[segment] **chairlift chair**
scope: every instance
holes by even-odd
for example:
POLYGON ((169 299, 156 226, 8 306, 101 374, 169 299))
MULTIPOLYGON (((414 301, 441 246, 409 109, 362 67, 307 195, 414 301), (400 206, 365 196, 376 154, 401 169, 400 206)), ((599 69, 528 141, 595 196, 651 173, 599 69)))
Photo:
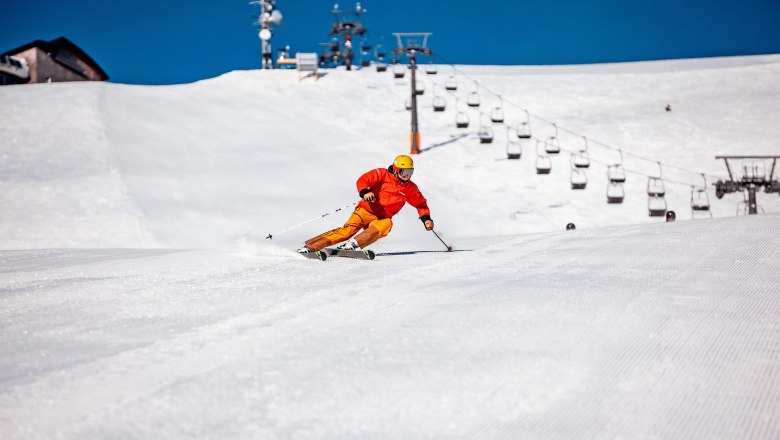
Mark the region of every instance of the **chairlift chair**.
POLYGON ((502 105, 502 100, 500 96, 499 95, 499 99, 500 101, 499 106, 492 109, 490 117, 492 122, 495 123, 503 123, 504 119, 504 111, 502 105))
POLYGON ((587 185, 587 176, 585 171, 581 169, 576 166, 576 158, 577 156, 573 154, 571 157, 571 168, 570 179, 571 189, 578 190, 585 189, 587 185))
POLYGON ((394 78, 398 79, 403 78, 404 78, 406 72, 406 68, 405 65, 399 63, 395 65, 393 70, 394 78))
POLYGON ((510 128, 507 128, 507 158, 511 160, 517 160, 521 158, 522 154, 522 146, 520 142, 513 141, 509 140, 510 138, 510 128))
POLYGON ((702 173, 702 177, 704 181, 704 186, 700 188, 693 186, 691 188, 691 199, 692 217, 695 218, 695 212, 705 212, 709 213, 709 217, 713 217, 710 208, 710 204, 706 184, 706 176, 702 173))
POLYGON ((360 45, 360 53, 361 59, 360 63, 361 67, 369 67, 371 63, 370 58, 370 52, 372 48, 371 44, 368 42, 367 38, 362 38, 360 45))
POLYGON ((665 187, 662 178, 662 170, 661 163, 657 162, 659 169, 659 173, 658 177, 648 177, 647 188, 647 192, 648 196, 665 196, 665 187))
POLYGON ((550 137, 548 141, 545 145, 545 151, 549 154, 559 154, 561 150, 560 143, 558 135, 558 130, 557 125, 553 122, 553 126, 555 129, 555 135, 550 137))
POLYGON ((437 69, 436 65, 431 62, 432 63, 427 64, 425 68, 425 73, 429 75, 434 75, 438 73, 438 69, 437 69))
POLYGON ((662 179, 657 177, 648 177, 647 188, 647 192, 648 196, 665 196, 665 187, 662 179))
POLYGON ((665 199, 663 195, 648 195, 648 209, 650 217, 662 217, 665 215, 667 208, 667 204, 665 199))
POLYGON ((585 169, 589 168, 590 164, 589 156, 587 151, 581 150, 575 154, 574 159, 574 165, 576 168, 585 169))
POLYGON ((503 123, 504 121, 504 112, 502 108, 498 107, 495 108, 491 110, 491 121, 494 123, 503 123))
POLYGON ((526 139, 531 138, 530 116, 527 110, 524 110, 526 117, 526 121, 520 122, 517 127, 516 132, 517 130, 517 137, 520 139, 526 139))
POLYGON ((416 87, 415 89, 416 95, 423 95, 425 91, 425 83, 421 81, 417 80, 419 81, 416 81, 416 87))
POLYGON ((522 147, 520 143, 512 141, 507 141, 507 158, 511 160, 517 160, 521 159, 522 153, 522 147))
POLYGON ((445 111, 446 107, 446 100, 443 96, 434 95, 432 104, 434 112, 441 112, 445 111))
POLYGON ((607 189, 607 204, 619 204, 623 203, 624 198, 625 194, 622 183, 616 182, 609 182, 607 189))
POLYGON ((467 97, 467 105, 471 107, 479 107, 480 105, 480 98, 478 92, 475 91, 470 93, 467 97))
POLYGON ((530 125, 526 122, 521 122, 517 127, 516 131, 517 133, 517 137, 520 139, 527 139, 531 138, 531 134, 530 125))
POLYGON ((386 52, 382 44, 377 44, 374 51, 375 55, 375 56, 378 60, 383 61, 386 56, 386 52))
POLYGON ((486 126, 483 125, 480 129, 478 133, 478 136, 480 140, 480 143, 492 143, 493 141, 493 131, 490 127, 486 126))
MULTIPOLYGON (((691 198, 691 207, 693 211, 710 211, 710 207, 708 195, 705 189, 692 187, 691 198)), ((709 216, 712 216, 711 211, 709 216)))
POLYGON ((411 110, 412 106, 411 98, 409 97, 408 96, 405 100, 405 106, 406 110, 411 110))
POLYGON ((590 164, 588 149, 588 143, 587 138, 583 136, 584 142, 585 140, 585 145, 584 149, 577 152, 573 159, 573 165, 577 168, 585 168, 585 169, 589 168, 590 164))
POLYGON ((375 64, 376 70, 376 72, 385 72, 387 69, 387 65, 383 63, 379 62, 375 64))
POLYGON ((536 166, 536 174, 545 175, 550 174, 552 165, 550 157, 546 155, 537 155, 536 166))
POLYGON ((467 128, 469 125, 470 119, 468 115, 464 112, 459 110, 456 114, 456 128, 467 128))
POLYGON ((554 136, 549 138, 547 142, 545 142, 545 150, 547 154, 559 154, 561 150, 560 144, 557 137, 554 136))
POLYGON ((609 182, 614 183, 624 183, 626 179, 626 175, 624 170, 621 164, 615 164, 613 165, 609 165, 607 170, 608 178, 609 182))
POLYGON ((457 80, 455 76, 450 76, 446 79, 445 84, 445 89, 450 91, 454 91, 457 90, 458 86, 457 84, 457 80))
POLYGON ((620 162, 612 165, 608 165, 607 172, 609 182, 614 183, 622 183, 626 181, 626 174, 622 164, 623 162, 623 158, 622 151, 618 149, 620 156, 620 162))
POLYGON ((546 154, 541 152, 539 148, 540 144, 539 140, 536 141, 537 149, 536 170, 536 174, 550 174, 551 170, 552 164, 550 157, 546 154))
POLYGON ((579 190, 586 189, 587 183, 588 182, 586 173, 582 170, 575 167, 576 168, 572 168, 570 177, 571 189, 575 190, 579 190))

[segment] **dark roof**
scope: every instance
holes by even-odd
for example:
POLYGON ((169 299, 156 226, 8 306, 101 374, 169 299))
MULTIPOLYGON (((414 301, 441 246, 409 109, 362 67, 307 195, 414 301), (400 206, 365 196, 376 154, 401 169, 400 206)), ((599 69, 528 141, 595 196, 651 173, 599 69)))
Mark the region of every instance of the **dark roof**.
POLYGON ((67 50, 91 67, 101 76, 103 80, 108 80, 108 76, 104 70, 88 55, 71 41, 64 37, 60 37, 51 41, 37 40, 14 49, 4 52, 3 55, 14 55, 32 48, 37 47, 48 53, 53 53, 62 48, 67 50))

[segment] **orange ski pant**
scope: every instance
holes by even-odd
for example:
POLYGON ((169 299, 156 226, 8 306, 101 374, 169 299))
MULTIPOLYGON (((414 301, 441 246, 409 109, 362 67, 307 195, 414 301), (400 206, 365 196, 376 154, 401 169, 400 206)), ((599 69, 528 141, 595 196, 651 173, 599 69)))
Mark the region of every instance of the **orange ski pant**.
POLYGON ((310 239, 305 243, 307 247, 313 251, 318 251, 325 247, 333 245, 347 240, 357 233, 360 229, 364 230, 354 238, 362 249, 388 235, 392 228, 393 224, 391 218, 380 219, 366 209, 357 207, 342 227, 333 229, 310 239))

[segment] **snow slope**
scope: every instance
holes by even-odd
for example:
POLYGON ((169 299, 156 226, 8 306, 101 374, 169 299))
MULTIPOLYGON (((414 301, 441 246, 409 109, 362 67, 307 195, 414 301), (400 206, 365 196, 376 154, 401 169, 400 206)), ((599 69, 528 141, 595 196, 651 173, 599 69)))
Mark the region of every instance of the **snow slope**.
POLYGON ((283 229, 356 200, 355 179, 366 169, 387 166, 395 155, 407 152, 409 117, 403 106, 410 82, 370 71, 328 71, 317 81, 297 79, 293 71, 235 72, 194 84, 152 87, 102 83, 0 87, 0 386, 0 435, 3 439, 148 438, 553 438, 773 439, 780 437, 780 237, 780 197, 759 193, 765 216, 737 216, 738 193, 718 201, 708 187, 714 218, 690 221, 690 187, 726 174, 715 154, 779 154, 780 55, 754 57, 587 66, 536 67, 457 66, 458 94, 447 94, 448 112, 432 113, 430 98, 450 72, 443 66, 438 76, 422 76, 421 123, 425 153, 416 157, 415 179, 428 199, 439 234, 457 250, 448 254, 408 208, 396 217, 392 234, 372 247, 380 255, 372 262, 332 258, 324 263, 302 259, 289 250, 310 236, 344 222, 349 209, 279 235, 283 229), (476 134, 477 111, 471 110, 472 127, 455 130, 452 107, 473 89, 478 80, 485 113, 502 99, 510 126, 518 123, 528 108, 535 137, 550 137, 556 122, 563 147, 549 176, 536 176, 533 149, 526 146, 521 161, 505 160, 506 130, 497 126, 494 145, 479 144, 476 134), (656 173, 661 160, 669 205, 681 220, 671 225, 647 216, 646 177, 656 173), (606 164, 616 161, 621 147, 628 176, 624 205, 606 205, 606 164), (591 139, 587 190, 569 190, 569 154, 584 145, 581 134, 591 139), (567 222, 577 223, 577 231, 562 231, 567 222))
MULTIPOLYGON (((410 84, 370 70, 329 72, 317 82, 307 79, 299 83, 293 71, 238 71, 194 84, 155 87, 112 84, 58 84, 2 88, 4 106, 0 110, 2 149, 2 248, 92 247, 217 247, 232 246, 241 236, 265 236, 356 200, 354 182, 365 169, 387 166, 395 155, 408 152, 409 117, 403 105, 410 84)), ((439 95, 448 72, 443 66, 439 75, 421 76, 427 91, 421 98, 421 132, 426 153, 418 157, 415 178, 428 199, 440 230, 458 237, 555 231, 572 221, 581 228, 659 221, 647 216, 646 176, 658 174, 657 160, 665 164, 668 206, 689 220, 691 185, 704 185, 699 172, 707 173, 710 197, 715 217, 736 216, 738 193, 716 201, 710 181, 727 173, 715 154, 780 154, 776 141, 780 136, 780 55, 710 61, 698 60, 558 68, 458 66, 459 91, 447 95, 449 111, 434 114, 430 106, 435 81, 439 95), (482 85, 482 122, 488 124, 486 113, 500 101, 485 89, 501 94, 510 127, 526 117, 517 104, 544 119, 532 118, 533 135, 544 140, 555 132, 548 121, 557 123, 564 153, 554 158, 550 176, 536 176, 533 145, 526 145, 521 161, 506 161, 506 130, 496 125, 494 144, 480 144, 475 135, 480 114, 470 108, 472 123, 467 131, 454 128, 455 97, 462 103, 474 88, 471 77, 482 85), (646 175, 629 173, 623 205, 606 205, 606 164, 620 160, 618 151, 600 146, 596 141, 625 150, 624 167, 646 175), (592 162, 586 191, 569 190, 570 151, 582 149, 585 141, 571 132, 588 137, 592 162), (673 112, 662 110, 670 102, 673 112), (628 153, 651 159, 639 160, 628 153)), ((413 212, 402 212, 390 241, 419 240, 419 228, 413 212)), ((344 219, 329 219, 328 225, 318 222, 281 241, 290 246, 344 219)), ((762 194, 758 200, 766 212, 780 212, 780 197, 762 194)))
POLYGON ((257 244, 240 252, 110 249, 1 251, 3 343, 0 347, 0 423, 4 439, 101 438, 267 438, 271 439, 418 438, 547 438, 775 439, 780 435, 780 299, 780 223, 777 214, 753 217, 621 227, 464 241, 457 252, 395 251, 379 255, 374 262, 337 259, 321 264, 257 244))

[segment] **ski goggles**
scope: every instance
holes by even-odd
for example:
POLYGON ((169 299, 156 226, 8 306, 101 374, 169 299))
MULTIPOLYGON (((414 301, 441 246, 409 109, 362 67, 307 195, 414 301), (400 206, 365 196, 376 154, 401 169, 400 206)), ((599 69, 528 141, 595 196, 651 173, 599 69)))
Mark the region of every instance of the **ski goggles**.
POLYGON ((406 169, 399 169, 398 172, 399 176, 404 179, 407 180, 411 178, 414 171, 414 169, 413 168, 410 168, 406 169))

